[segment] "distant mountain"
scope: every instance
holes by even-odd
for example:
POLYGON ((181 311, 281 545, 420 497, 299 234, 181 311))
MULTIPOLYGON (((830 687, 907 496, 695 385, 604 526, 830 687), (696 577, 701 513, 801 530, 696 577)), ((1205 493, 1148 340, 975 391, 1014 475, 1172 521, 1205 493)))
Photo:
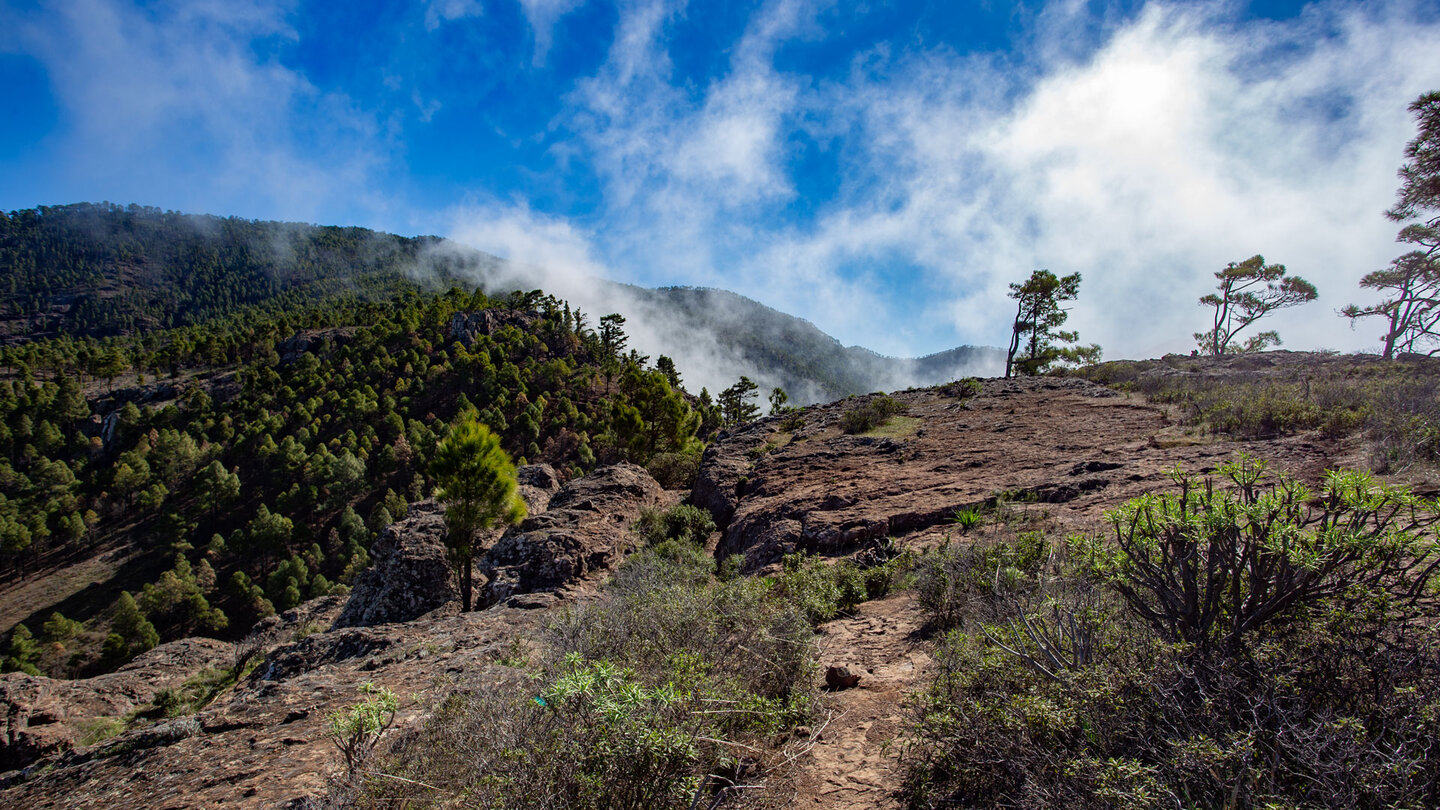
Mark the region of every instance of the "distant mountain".
POLYGON ((763 385, 783 386, 797 401, 806 403, 831 400, 848 395, 932 385, 969 375, 993 375, 1003 368, 1004 353, 995 348, 963 346, 920 358, 893 358, 856 346, 845 347, 809 322, 728 291, 706 288, 668 287, 653 289, 632 288, 640 311, 653 311, 655 321, 673 323, 669 345, 684 345, 687 333, 711 335, 714 345, 730 350, 732 366, 752 368, 749 374, 763 385))
POLYGON ((488 292, 543 287, 583 308, 593 322, 608 311, 625 314, 633 346, 644 353, 673 357, 693 391, 705 385, 714 393, 746 374, 767 390, 781 385, 798 405, 854 394, 939 383, 965 375, 998 373, 1004 356, 994 348, 960 347, 918 359, 885 357, 860 347, 845 347, 810 323, 725 290, 676 287, 651 289, 551 274, 544 268, 527 268, 439 237, 405 237, 354 227, 333 227, 186 214, 149 207, 103 203, 40 207, 0 216, 0 335, 7 343, 63 333, 101 337, 193 324, 233 315, 245 308, 286 308, 338 297, 386 298, 417 290, 476 285, 488 292))
POLYGON ((242 307, 297 305, 356 292, 386 297, 414 283, 406 273, 436 237, 406 238, 359 228, 328 227, 187 214, 134 205, 123 207, 106 203, 42 207, 11 212, 0 218, 0 333, 12 340, 66 333, 100 337, 187 325, 233 314, 242 307))

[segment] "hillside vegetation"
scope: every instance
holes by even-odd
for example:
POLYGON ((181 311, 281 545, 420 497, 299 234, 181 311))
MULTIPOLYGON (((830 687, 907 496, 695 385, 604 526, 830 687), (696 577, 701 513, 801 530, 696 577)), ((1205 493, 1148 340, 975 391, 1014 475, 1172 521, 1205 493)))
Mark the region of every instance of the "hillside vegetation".
POLYGON ((1075 371, 1076 375, 1174 406, 1181 423, 1192 430, 1243 438, 1267 438, 1316 431, 1331 439, 1358 435, 1364 442, 1366 466, 1377 472, 1399 472, 1409 468, 1432 469, 1440 462, 1440 359, 1413 354, 1379 363, 1373 357, 1279 352, 1214 357, 1168 356, 1160 360, 1103 362, 1075 371))
POLYGON ((366 563, 371 536, 432 490, 427 460, 457 414, 472 411, 501 436, 504 449, 516 460, 551 464, 566 478, 621 459, 649 466, 663 482, 684 485, 698 462, 702 431, 713 433, 720 415, 676 388, 679 381, 606 343, 562 302, 536 292, 499 299, 455 290, 442 295, 413 293, 379 301, 353 296, 290 311, 256 309, 201 325, 153 331, 136 338, 38 340, 0 350, 0 413, 0 565, 11 578, 111 549, 138 556, 111 581, 77 592, 44 613, 22 617, 31 628, 54 624, 53 644, 27 664, 61 676, 112 667, 158 642, 195 633, 242 634, 257 618, 345 586, 366 563), (84 628, 50 621, 52 610, 84 628))
MULTIPOLYGON (((21 210, 0 217, 0 336, 12 343, 45 336, 100 337, 134 335, 257 312, 278 312, 352 297, 378 302, 411 291, 440 292, 454 285, 503 296, 533 273, 473 248, 432 236, 409 238, 353 227, 331 227, 186 214, 135 205, 77 204, 21 210)), ((588 297, 628 317, 663 344, 661 351, 691 364, 720 365, 732 379, 744 374, 791 392, 798 402, 822 401, 875 390, 941 383, 979 369, 999 367, 997 350, 964 346, 918 359, 884 357, 858 347, 845 347, 807 322, 727 291, 675 287, 652 290, 594 279, 587 282, 588 297)))

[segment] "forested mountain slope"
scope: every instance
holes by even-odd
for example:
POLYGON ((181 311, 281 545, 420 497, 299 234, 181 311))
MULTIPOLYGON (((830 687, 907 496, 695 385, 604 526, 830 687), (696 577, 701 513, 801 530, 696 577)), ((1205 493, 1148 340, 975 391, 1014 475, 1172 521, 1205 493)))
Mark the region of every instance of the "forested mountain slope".
MULTIPOLYGON (((108 337, 201 323, 254 307, 274 312, 349 296, 378 301, 407 291, 441 291, 456 286, 497 294, 542 286, 543 269, 516 266, 481 251, 435 237, 408 238, 369 230, 185 214, 136 205, 80 204, 20 210, 0 217, 0 337, 9 342, 56 335, 108 337)), ((884 357, 859 347, 846 347, 805 321, 723 290, 684 288, 647 289, 593 279, 557 292, 594 319, 611 311, 625 315, 641 349, 674 357, 682 373, 692 372, 718 388, 745 374, 766 388, 782 386, 797 403, 824 401, 852 394, 945 382, 967 374, 992 373, 1000 365, 998 350, 965 346, 916 360, 884 357)))
POLYGON ((428 459, 454 419, 470 411, 501 436, 504 449, 516 460, 552 464, 562 480, 620 460, 649 466, 661 481, 683 484, 699 460, 703 437, 719 427, 720 411, 678 390, 671 375, 622 350, 623 332, 593 330, 577 321, 569 305, 538 292, 496 298, 453 290, 444 294, 405 293, 384 301, 354 294, 296 310, 250 308, 227 318, 130 337, 36 339, 0 350, 0 577, 56 580, 44 597, 7 588, 4 625, 23 619, 38 635, 43 622, 56 642, 22 663, 61 675, 110 669, 160 641, 200 632, 223 637, 247 629, 256 619, 349 582, 366 564, 371 536, 433 490, 428 459), (130 561, 91 584, 62 585, 69 564, 107 555, 130 561))

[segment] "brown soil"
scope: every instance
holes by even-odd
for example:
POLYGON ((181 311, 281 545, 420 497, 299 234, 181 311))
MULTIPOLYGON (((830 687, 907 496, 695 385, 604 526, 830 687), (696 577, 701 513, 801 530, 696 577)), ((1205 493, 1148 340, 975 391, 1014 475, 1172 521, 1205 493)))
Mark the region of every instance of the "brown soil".
POLYGON ((906 722, 906 698, 923 684, 932 660, 926 642, 918 637, 921 618, 911 594, 903 593, 860 605, 854 615, 829 622, 820 629, 821 666, 845 666, 861 676, 857 687, 830 692, 815 743, 796 780, 794 807, 838 809, 900 807, 895 795, 900 781, 897 756, 900 733, 906 722))

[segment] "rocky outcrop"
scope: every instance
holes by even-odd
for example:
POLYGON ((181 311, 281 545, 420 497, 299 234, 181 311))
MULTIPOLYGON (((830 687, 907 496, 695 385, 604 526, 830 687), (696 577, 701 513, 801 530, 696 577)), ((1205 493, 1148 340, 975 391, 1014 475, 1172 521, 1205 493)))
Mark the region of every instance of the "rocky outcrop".
POLYGON ((522 524, 506 533, 478 562, 477 569, 489 579, 480 590, 480 605, 492 605, 515 595, 556 588, 571 584, 594 572, 610 569, 627 549, 631 538, 630 527, 644 508, 661 504, 667 497, 657 481, 639 466, 626 463, 604 468, 569 483, 550 499, 548 511, 528 517, 522 524))
POLYGON ((839 428, 840 417, 870 399, 858 397, 808 409, 789 419, 766 419, 720 438, 707 449, 691 501, 710 510, 722 532, 716 556, 744 554, 747 573, 761 569, 798 550, 827 555, 848 555, 883 537, 935 543, 948 531, 956 510, 1007 503, 1037 503, 1062 523, 1092 526, 1108 506, 1167 482, 1164 471, 1179 463, 1191 469, 1205 469, 1207 457, 1234 451, 1196 443, 1176 447, 1154 438, 1169 428, 1162 412, 1083 379, 1046 377, 985 381, 978 396, 941 387, 893 394, 904 410, 886 426, 864 435, 846 435, 839 428))
POLYGON ((755 458, 754 453, 766 444, 767 437, 774 431, 775 419, 765 419, 721 434, 704 452, 690 499, 694 505, 710 511, 718 525, 725 525, 733 516, 755 458))
POLYGON ((355 627, 409 621, 460 598, 454 570, 446 557, 444 507, 432 499, 411 504, 405 518, 386 527, 371 546, 372 564, 356 578, 349 600, 335 622, 335 627, 355 627))
POLYGON ((520 467, 517 471, 518 491, 526 506, 527 515, 535 515, 545 511, 554 495, 562 487, 557 473, 550 464, 533 464, 520 467))
MULTIPOLYGON (((358 576, 348 601, 335 622, 334 627, 359 627, 409 621, 459 600, 458 581, 446 555, 444 506, 431 498, 410 506, 405 518, 385 528, 371 547, 372 565, 358 576)), ((528 515, 543 514, 560 485, 556 471, 549 464, 526 465, 517 470, 518 492, 526 504, 528 515)), ((501 538, 502 530, 484 532, 477 540, 477 549, 481 552, 501 538)))
POLYGON ((282 363, 287 364, 294 362, 306 353, 327 354, 335 349, 343 346, 353 339, 357 329, 353 327, 335 327, 326 329, 311 329, 303 330, 278 344, 276 350, 282 363))
MULTIPOLYGON (((429 615, 415 622, 304 633, 309 615, 325 612, 304 607, 264 626, 283 635, 254 673, 214 698, 214 702, 194 714, 175 718, 137 717, 118 735, 38 760, 23 769, 0 774, 0 808, 42 808, 264 808, 317 806, 309 801, 325 792, 328 779, 345 767, 327 734, 327 717, 361 700, 360 685, 368 681, 393 690, 402 700, 393 736, 421 721, 437 684, 453 684, 460 676, 473 688, 483 688, 492 670, 508 678, 509 669, 492 663, 518 640, 533 636, 542 617, 536 612, 502 608, 460 615, 429 615)), ((79 711, 74 697, 55 693, 71 684, 51 681, 47 686, 65 711, 79 711)), ((100 717, 115 718, 111 732, 125 728, 130 709, 119 702, 100 717)), ((156 687, 180 683, 188 674, 156 676, 156 687)), ((132 704, 144 707, 154 690, 146 690, 132 704)), ((81 690, 95 687, 92 682, 74 682, 81 690)))
POLYGON ((165 643, 145 653, 114 672, 82 680, 60 680, 14 672, 0 676, 0 771, 21 768, 45 756, 72 749, 108 723, 118 723, 131 714, 150 705, 159 690, 176 686, 201 669, 231 665, 232 644, 199 637, 165 643))
POLYGON ((450 331, 451 338, 469 347, 479 335, 489 336, 505 326, 512 326, 522 330, 529 330, 538 319, 536 314, 517 310, 488 309, 475 312, 459 312, 453 316, 450 331))

